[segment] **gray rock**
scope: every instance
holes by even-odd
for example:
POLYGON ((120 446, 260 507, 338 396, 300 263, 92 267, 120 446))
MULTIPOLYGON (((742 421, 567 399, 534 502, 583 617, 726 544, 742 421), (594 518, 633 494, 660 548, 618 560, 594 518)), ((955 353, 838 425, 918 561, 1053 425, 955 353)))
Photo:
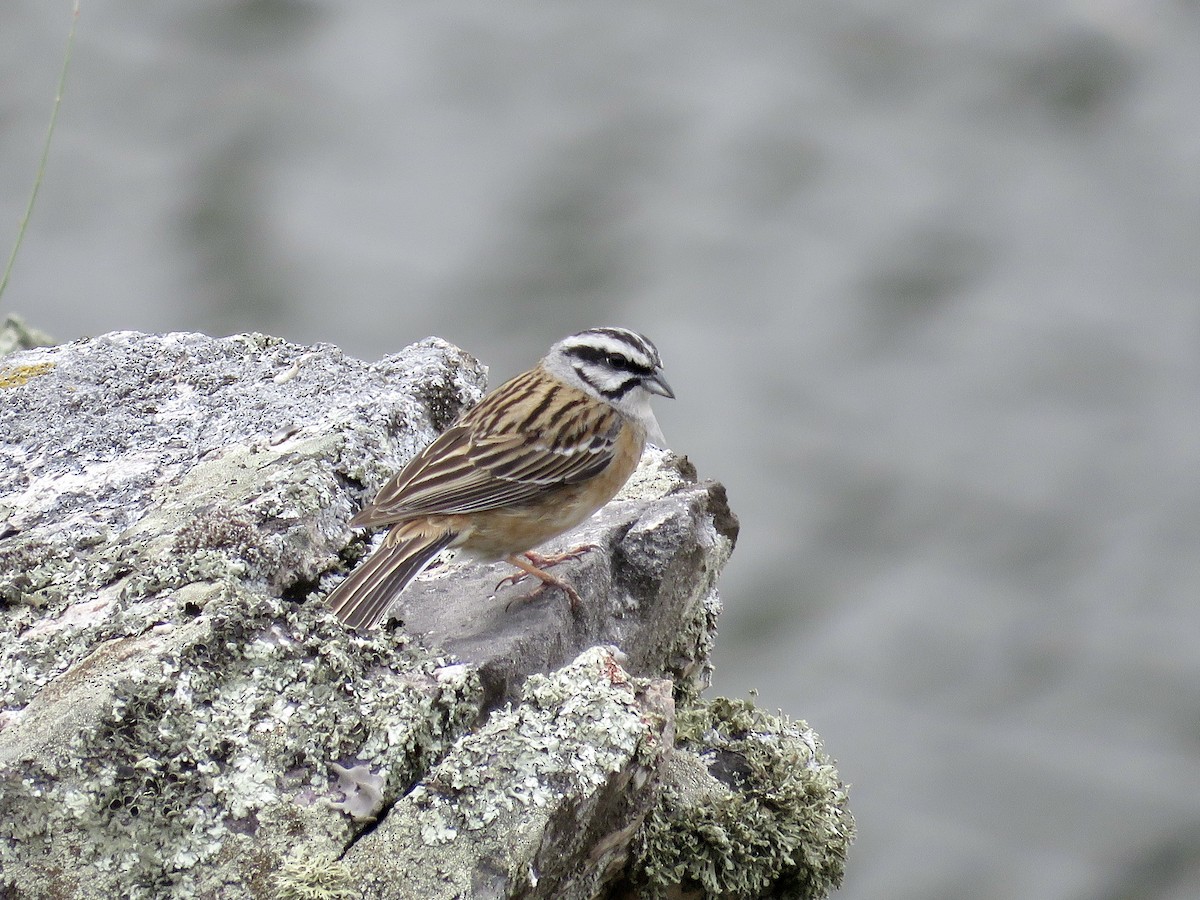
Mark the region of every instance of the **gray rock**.
MULTIPOLYGON (((617 500, 551 550, 592 542, 597 548, 564 568, 584 598, 578 615, 555 590, 527 600, 528 583, 495 588, 508 567, 443 561, 408 586, 386 627, 364 636, 347 632, 321 600, 370 539, 345 527, 350 515, 394 470, 481 395, 485 372, 476 360, 433 338, 369 366, 329 346, 300 347, 272 337, 119 334, 11 354, 0 363, 0 893, 13 898, 175 897, 589 897, 636 889, 650 896, 692 876, 655 862, 665 822, 678 753, 703 763, 703 735, 673 751, 676 703, 691 709, 706 681, 719 601, 715 584, 738 530, 719 484, 698 482, 687 460, 653 449, 617 500)), ((814 766, 833 824, 819 822, 804 853, 781 843, 779 852, 805 866, 853 828, 832 766, 814 766)), ((841 864, 813 870, 816 897, 838 882, 841 864)))

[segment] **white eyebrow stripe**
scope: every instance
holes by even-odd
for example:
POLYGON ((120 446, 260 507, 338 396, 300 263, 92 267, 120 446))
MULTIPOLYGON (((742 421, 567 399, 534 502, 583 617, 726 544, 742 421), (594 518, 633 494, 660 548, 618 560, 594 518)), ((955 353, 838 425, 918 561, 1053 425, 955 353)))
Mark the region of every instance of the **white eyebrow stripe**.
POLYGON ((606 353, 614 353, 629 356, 633 362, 646 367, 652 367, 656 364, 654 355, 641 340, 636 341, 623 335, 619 337, 603 332, 585 332, 565 339, 561 345, 564 350, 585 349, 606 353))

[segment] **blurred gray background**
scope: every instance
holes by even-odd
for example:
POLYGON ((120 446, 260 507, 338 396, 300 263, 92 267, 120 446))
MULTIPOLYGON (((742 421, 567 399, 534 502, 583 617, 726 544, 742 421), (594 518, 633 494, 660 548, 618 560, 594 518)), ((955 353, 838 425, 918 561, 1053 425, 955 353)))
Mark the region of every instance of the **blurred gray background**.
MULTIPOLYGON (((374 359, 431 333, 452 340, 490 364, 494 383, 528 366, 560 335, 591 324, 628 324, 657 340, 679 400, 657 404, 671 445, 727 487, 744 529, 726 577, 715 694, 760 690, 763 704, 811 721, 841 765, 859 825, 844 898, 1200 898, 1200 5, 1194 0, 1054 0, 579 3, 85 0, 71 74, 40 201, 3 305, 62 340, 119 329, 269 332, 374 359)), ((0 249, 6 257, 35 172, 69 26, 68 0, 3 0, 0 10, 0 249)))

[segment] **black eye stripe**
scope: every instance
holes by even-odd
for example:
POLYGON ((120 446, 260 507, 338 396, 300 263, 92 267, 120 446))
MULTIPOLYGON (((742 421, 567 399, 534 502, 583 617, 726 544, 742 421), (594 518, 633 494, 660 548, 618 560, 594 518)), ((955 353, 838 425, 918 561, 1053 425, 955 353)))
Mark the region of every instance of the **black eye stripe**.
POLYGON ((633 361, 619 352, 606 350, 591 346, 577 346, 569 348, 566 352, 575 358, 587 363, 602 364, 618 370, 625 371, 642 376, 648 376, 653 373, 653 367, 633 361))

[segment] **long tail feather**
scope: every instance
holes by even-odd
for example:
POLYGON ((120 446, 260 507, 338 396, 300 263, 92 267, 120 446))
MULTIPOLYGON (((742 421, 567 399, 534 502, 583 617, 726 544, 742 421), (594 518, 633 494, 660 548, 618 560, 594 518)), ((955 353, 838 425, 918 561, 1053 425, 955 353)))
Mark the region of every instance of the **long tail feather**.
POLYGON ((329 594, 327 602, 344 624, 355 629, 371 629, 382 620, 388 608, 407 584, 437 553, 451 544, 456 536, 455 532, 422 533, 411 528, 411 523, 402 523, 394 526, 382 545, 329 594))

